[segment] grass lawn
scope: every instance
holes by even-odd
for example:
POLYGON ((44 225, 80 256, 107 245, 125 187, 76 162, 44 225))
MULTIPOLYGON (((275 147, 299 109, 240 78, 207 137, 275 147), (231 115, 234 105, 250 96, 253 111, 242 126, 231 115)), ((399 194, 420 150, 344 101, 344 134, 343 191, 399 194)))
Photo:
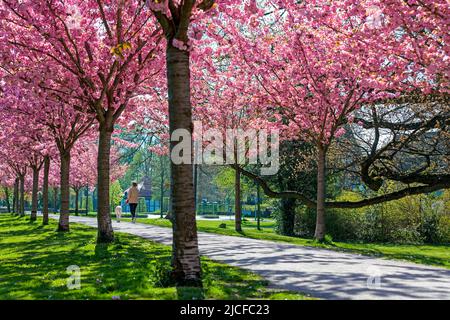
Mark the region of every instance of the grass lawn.
MULTIPOLYGON (((393 259, 405 260, 423 264, 438 266, 450 269, 450 245, 412 245, 390 244, 337 242, 330 244, 325 244, 316 242, 312 239, 308 239, 278 235, 274 231, 275 222, 261 222, 261 231, 256 230, 256 221, 243 221, 243 230, 241 233, 234 231, 234 221, 220 221, 198 220, 197 223, 199 231, 214 233, 232 236, 248 237, 249 238, 267 240, 284 242, 299 245, 325 248, 329 249, 383 257, 393 259), (223 223, 227 224, 225 229, 218 227, 223 223)), ((170 221, 163 219, 138 219, 138 222, 165 227, 171 227, 170 221)), ((128 221, 131 219, 123 219, 128 221)))
POLYGON ((5 214, 0 214, 0 300, 17 299, 109 299, 193 299, 309 299, 305 295, 289 292, 269 289, 267 282, 256 275, 244 270, 215 262, 209 259, 201 258, 204 272, 204 288, 178 288, 170 284, 169 277, 171 248, 128 234, 116 233, 116 242, 110 245, 96 245, 96 229, 78 224, 71 224, 71 232, 62 234, 56 232, 56 223, 52 218, 49 226, 42 226, 39 222, 31 223, 26 217, 20 218, 5 214), (66 268, 75 264, 81 268, 81 290, 68 290, 67 285, 68 274, 66 268))

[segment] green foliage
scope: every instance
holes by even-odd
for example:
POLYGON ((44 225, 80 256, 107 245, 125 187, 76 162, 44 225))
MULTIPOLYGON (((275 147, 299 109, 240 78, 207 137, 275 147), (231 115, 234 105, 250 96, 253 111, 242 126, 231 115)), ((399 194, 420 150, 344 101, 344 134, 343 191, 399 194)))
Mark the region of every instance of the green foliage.
POLYGON ((332 236, 330 234, 326 234, 323 239, 320 240, 314 239, 314 243, 318 244, 322 244, 328 246, 334 246, 334 244, 332 236))
POLYGON ((330 234, 327 234, 324 236, 323 243, 330 245, 333 245, 334 244, 332 236, 330 234))
POLYGON ((171 264, 170 259, 167 258, 162 260, 154 260, 150 262, 149 267, 149 281, 153 282, 156 287, 166 288, 176 285, 171 274, 171 264))
MULTIPOLYGON (((445 207, 445 197, 431 194, 407 197, 402 199, 364 208, 354 209, 327 209, 326 214, 326 230, 335 240, 344 241, 383 242, 414 244, 428 243, 435 244, 450 243, 450 216, 445 207)), ((315 229, 315 210, 302 207, 297 210, 297 220, 295 234, 302 237, 312 237, 315 229)), ((360 198, 357 193, 344 192, 336 200, 341 201, 356 201, 360 198)))
POLYGON ((275 208, 274 216, 277 222, 275 232, 281 235, 290 236, 294 236, 295 219, 296 211, 296 203, 295 199, 281 199, 277 204, 275 208))
POLYGON ((120 181, 115 181, 117 182, 112 183, 110 187, 110 196, 111 206, 113 210, 116 206, 120 205, 121 200, 123 199, 124 191, 123 191, 119 182, 120 181))
MULTIPOLYGON (((315 157, 310 156, 314 153, 314 145, 300 141, 283 141, 280 147, 280 170, 277 176, 270 179, 278 190, 289 190, 298 191, 312 199, 316 196, 317 177, 315 157)), ((276 206, 274 215, 277 220, 277 228, 276 232, 282 235, 293 236, 295 223, 296 200, 292 199, 281 199, 276 206)))
POLYGON ((218 187, 221 192, 229 194, 234 196, 234 190, 235 174, 233 169, 229 168, 224 168, 224 169, 220 171, 218 175, 214 178, 214 182, 218 187))
MULTIPOLYGON (((231 197, 234 197, 235 189, 235 170, 228 167, 226 167, 219 171, 219 172, 215 177, 213 181, 217 186, 221 192, 231 197)), ((251 192, 255 190, 252 189, 252 183, 248 182, 245 177, 241 175, 241 187, 242 199, 251 192)))

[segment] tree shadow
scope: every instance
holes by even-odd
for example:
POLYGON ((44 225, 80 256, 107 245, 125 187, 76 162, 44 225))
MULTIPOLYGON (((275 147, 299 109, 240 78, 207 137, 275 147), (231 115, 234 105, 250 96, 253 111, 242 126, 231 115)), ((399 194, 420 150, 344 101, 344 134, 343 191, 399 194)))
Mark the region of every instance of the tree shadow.
POLYGON ((261 288, 268 283, 242 270, 221 265, 208 259, 202 259, 204 270, 204 288, 197 288, 176 286, 166 279, 171 271, 171 248, 132 235, 116 233, 116 240, 110 244, 96 244, 96 229, 75 224, 71 224, 71 232, 65 233, 54 232, 55 222, 46 227, 28 224, 25 220, 18 220, 11 218, 9 222, 0 218, 0 253, 2 257, 0 268, 0 299, 111 299, 116 296, 122 299, 177 299, 186 300, 212 298, 231 299, 244 299, 248 297, 262 298, 261 288), (71 275, 69 271, 71 266, 78 266, 81 272, 81 290, 68 290, 67 283, 71 275), (2 238, 9 241, 2 242, 2 238))

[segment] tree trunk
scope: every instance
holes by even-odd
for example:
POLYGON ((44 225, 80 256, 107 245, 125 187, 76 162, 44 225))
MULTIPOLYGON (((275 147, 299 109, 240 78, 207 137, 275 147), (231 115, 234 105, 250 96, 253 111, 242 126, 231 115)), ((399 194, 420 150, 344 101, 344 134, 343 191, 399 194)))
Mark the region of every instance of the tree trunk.
POLYGON ((58 213, 58 202, 57 197, 58 193, 58 189, 59 188, 55 187, 53 189, 53 205, 54 205, 53 209, 53 213, 56 214, 58 213))
POLYGON ((198 190, 198 164, 195 163, 193 164, 194 168, 194 206, 196 214, 197 214, 197 206, 198 198, 197 200, 198 190))
POLYGON ((89 187, 86 187, 86 201, 85 199, 86 203, 86 216, 88 216, 89 212, 89 187))
POLYGON ((43 225, 48 225, 49 221, 49 191, 49 179, 50 163, 50 159, 47 155, 44 160, 44 167, 43 188, 43 207, 42 211, 43 215, 43 225))
POLYGON ((238 167, 235 171, 235 230, 238 232, 242 232, 242 215, 241 194, 241 174, 239 169, 238 167))
POLYGON ((25 214, 25 174, 21 175, 20 174, 19 180, 20 178, 20 192, 19 209, 19 214, 22 218, 25 214))
POLYGON ((108 119, 106 124, 100 124, 100 129, 98 152, 98 160, 97 164, 98 176, 98 187, 97 191, 98 199, 98 212, 97 216, 98 224, 98 234, 97 243, 110 243, 114 240, 114 236, 110 212, 110 160, 111 138, 113 130, 113 124, 108 119))
POLYGON ((164 182, 165 176, 163 158, 161 155, 160 160, 161 170, 161 174, 160 193, 160 218, 163 219, 164 217, 164 182))
POLYGON ((278 232, 282 235, 290 236, 294 236, 295 220, 295 214, 296 200, 291 198, 284 198, 280 200, 281 202, 280 207, 281 205, 280 212, 281 215, 278 220, 279 226, 278 232))
POLYGON ((261 218, 261 206, 260 202, 261 192, 259 184, 257 186, 257 230, 261 231, 261 224, 260 226, 261 218))
POLYGON ((15 180, 14 187, 13 204, 13 210, 15 215, 19 213, 19 178, 16 178, 15 180))
POLYGON ((325 170, 326 162, 326 151, 323 146, 319 145, 318 148, 318 159, 317 163, 318 165, 317 186, 317 213, 316 220, 315 239, 320 241, 324 239, 325 233, 325 211, 326 189, 326 174, 325 170))
POLYGON ((77 189, 79 188, 75 189, 75 215, 78 216, 79 214, 79 189, 77 189))
POLYGON ((60 186, 61 190, 60 199, 60 216, 59 220, 58 231, 65 232, 69 231, 70 199, 70 187, 69 183, 70 173, 70 162, 71 160, 70 151, 61 154, 60 157, 61 161, 60 180, 60 186))
MULTIPOLYGON (((180 285, 190 285, 201 286, 201 266, 198 246, 193 179, 193 170, 192 163, 176 165, 171 160, 171 187, 173 234, 173 252, 172 259, 173 269, 172 274, 176 282, 180 285)), ((192 152, 192 134, 193 130, 192 117, 192 110, 190 98, 190 69, 189 52, 178 50, 169 43, 167 47, 167 70, 169 105, 169 112, 170 134, 179 129, 183 129, 188 130, 191 134, 191 154, 192 152)), ((171 142, 171 151, 176 144, 176 142, 171 142)))
POLYGON ((39 180, 39 168, 33 165, 32 169, 33 173, 32 192, 32 203, 30 221, 35 221, 37 220, 38 200, 39 180))
POLYGON ((8 213, 11 213, 11 206, 9 197, 10 197, 8 186, 7 188, 6 186, 4 187, 5 199, 8 213))

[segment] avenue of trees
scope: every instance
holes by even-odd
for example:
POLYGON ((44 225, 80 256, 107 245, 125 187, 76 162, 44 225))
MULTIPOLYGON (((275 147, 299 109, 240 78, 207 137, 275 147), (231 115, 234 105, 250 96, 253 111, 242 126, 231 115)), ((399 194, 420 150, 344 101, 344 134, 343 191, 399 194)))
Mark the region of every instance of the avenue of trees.
MULTIPOLYGON (((294 207, 303 205, 315 211, 315 238, 320 241, 326 236, 326 209, 355 209, 449 188, 449 48, 450 6, 447 0, 335 0, 244 0, 0 0, 0 186, 14 199, 7 210, 25 216, 24 196, 31 194, 31 220, 37 220, 38 192, 42 193, 43 224, 48 224, 49 190, 60 188, 58 233, 70 231, 70 189, 75 190, 77 199, 82 188, 95 188, 98 196, 98 243, 114 242, 111 218, 111 184, 126 174, 123 159, 144 148, 156 157, 146 165, 154 165, 159 159, 161 199, 168 179, 170 191, 170 213, 173 229, 173 278, 181 285, 201 285, 201 268, 196 228, 197 166, 190 162, 178 164, 166 159, 180 142, 169 138, 180 128, 192 134, 194 120, 223 134, 228 129, 278 130, 280 134, 280 171, 274 176, 260 176, 260 166, 239 161, 237 154, 229 169, 234 172, 236 231, 241 229, 241 178, 252 180, 267 197, 280 199, 285 234, 292 234, 294 207), (362 187, 360 200, 337 200, 328 192, 327 183, 334 176, 362 187), (383 193, 378 192, 386 185, 394 186, 383 193)), ((190 157, 194 156, 194 143, 190 141, 190 157)), ((205 149, 216 142, 205 141, 205 149)))

